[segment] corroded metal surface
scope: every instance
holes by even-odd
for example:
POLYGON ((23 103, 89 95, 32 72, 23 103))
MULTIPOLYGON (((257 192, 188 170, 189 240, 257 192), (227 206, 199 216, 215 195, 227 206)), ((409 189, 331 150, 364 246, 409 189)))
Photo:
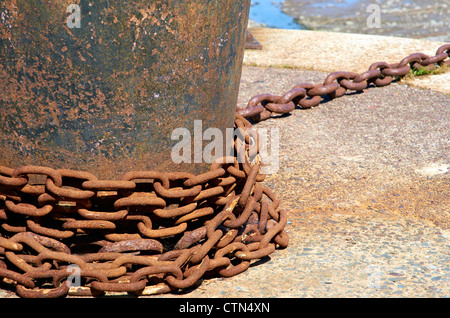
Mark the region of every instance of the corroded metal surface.
MULTIPOLYGON (((194 119, 202 120, 203 128, 216 127, 222 129, 232 127, 240 78, 250 0, 196 1, 179 0, 85 1, 43 1, 7 0, 0 3, 0 146, 2 150, 0 164, 13 167, 38 164, 57 168, 80 169, 94 172, 101 178, 108 179, 131 170, 174 170, 169 151, 176 142, 171 140, 171 132, 179 126, 193 130, 194 119), (81 11, 80 28, 68 26, 68 18, 76 11, 66 12, 71 3, 78 4, 81 11)), ((207 167, 199 164, 177 165, 176 170, 206 171, 207 167)))

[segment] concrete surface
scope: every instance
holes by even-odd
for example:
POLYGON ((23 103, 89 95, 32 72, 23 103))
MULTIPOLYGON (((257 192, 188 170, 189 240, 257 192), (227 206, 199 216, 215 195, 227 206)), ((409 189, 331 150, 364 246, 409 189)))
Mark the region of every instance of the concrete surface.
MULTIPOLYGON (((309 110, 296 110, 289 115, 259 123, 255 127, 276 128, 280 133, 280 170, 266 179, 265 183, 278 194, 284 207, 290 210, 290 223, 287 227, 291 241, 287 249, 278 251, 240 275, 227 279, 208 279, 190 292, 162 297, 317 297, 370 297, 374 298, 397 297, 450 297, 450 156, 450 133, 448 126, 450 111, 449 85, 449 73, 440 75, 421 77, 408 81, 408 86, 401 82, 382 88, 371 87, 362 93, 354 93, 335 100, 325 101, 317 107, 309 110)), ((341 70, 364 72, 371 63, 378 61, 397 62, 411 53, 420 52, 431 54, 443 43, 390 37, 324 32, 254 28, 250 30, 263 46, 263 51, 246 51, 239 102, 241 108, 255 94, 263 92, 281 94, 299 82, 320 83, 331 72, 341 70)))
MULTIPOLYGON (((291 115, 268 120, 254 126, 278 129, 280 134, 279 172, 267 177, 265 183, 275 191, 281 200, 283 207, 289 210, 289 222, 286 228, 290 237, 289 246, 254 264, 246 272, 231 278, 210 278, 186 292, 153 297, 241 297, 245 298, 262 297, 450 297, 450 172, 450 133, 448 127, 450 116, 450 97, 432 89, 421 89, 397 83, 383 88, 372 88, 323 103, 310 110, 295 110, 291 115)), ((242 75, 239 106, 243 107, 252 96, 264 92, 281 94, 300 82, 322 82, 329 72, 336 70, 362 71, 372 62, 387 59, 395 60, 417 51, 434 52, 439 43, 410 40, 386 42, 377 37, 357 36, 353 47, 349 35, 333 35, 334 42, 327 41, 333 36, 322 32, 288 31, 255 29, 251 31, 265 47, 262 51, 247 51, 242 75)), ((0 291, 0 297, 16 297, 11 291, 0 291)), ((438 89, 448 86, 445 82, 438 89)))
MULTIPOLYGON (((368 89, 363 93, 350 95, 324 103, 310 110, 296 110, 289 116, 258 123, 255 127, 278 128, 280 133, 280 170, 265 181, 280 197, 283 207, 291 211, 287 228, 291 241, 287 249, 278 251, 240 275, 227 279, 208 279, 191 291, 177 295, 167 295, 163 297, 286 297, 290 298, 311 297, 369 297, 374 298, 397 297, 450 297, 450 175, 449 140, 450 98, 442 93, 393 84, 389 87, 368 89)), ((256 92, 269 92, 279 94, 300 81, 319 82, 327 73, 322 72, 272 68, 244 67, 239 101, 241 106, 256 92)))

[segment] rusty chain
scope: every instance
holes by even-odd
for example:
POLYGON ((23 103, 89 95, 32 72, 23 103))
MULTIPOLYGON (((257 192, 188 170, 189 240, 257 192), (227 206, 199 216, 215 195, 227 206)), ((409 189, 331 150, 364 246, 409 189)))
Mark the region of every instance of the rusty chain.
MULTIPOLYGON (((261 184, 265 177, 261 172, 261 160, 250 161, 248 138, 243 145, 235 144, 235 155, 240 147, 245 146, 246 156, 241 164, 236 157, 227 157, 215 161, 208 172, 197 175, 185 172, 130 171, 117 180, 99 180, 95 175, 86 172, 37 166, 25 166, 14 168, 0 166, 0 287, 14 288, 19 296, 29 298, 51 298, 69 295, 101 295, 108 292, 124 292, 140 295, 165 293, 194 286, 204 277, 211 276, 229 277, 241 273, 249 268, 251 262, 269 255, 277 248, 287 248, 289 240, 285 227, 287 223, 287 212, 280 208, 280 202, 272 191, 261 184), (72 284, 74 270, 81 281, 77 284, 72 284)), ((433 58, 418 52, 395 64, 381 62, 372 64, 367 72, 360 74, 349 72, 331 73, 322 84, 301 83, 283 95, 262 94, 252 97, 245 109, 236 109, 235 129, 248 130, 253 126, 250 121, 257 122, 269 118, 274 114, 289 113, 297 107, 306 108, 317 106, 325 95, 334 98, 344 95, 347 90, 363 90, 373 83, 377 87, 388 85, 397 77, 405 76, 413 68, 433 69, 449 63, 450 43, 440 47, 433 58)))
POLYGON ((331 99, 337 98, 346 94, 347 90, 360 91, 365 89, 372 84, 378 87, 386 86, 392 83, 396 77, 402 77, 408 74, 412 70, 425 70, 430 71, 435 69, 444 65, 450 65, 450 61, 444 61, 450 56, 450 44, 445 44, 439 48, 434 56, 429 56, 423 53, 415 53, 408 56, 403 59, 398 63, 391 64, 384 62, 373 63, 366 72, 360 74, 353 72, 335 72, 328 75, 323 83, 299 83, 290 90, 281 96, 267 93, 257 95, 250 99, 245 108, 237 108, 237 113, 255 123, 271 118, 275 114, 284 114, 292 112, 297 107, 305 109, 317 106, 327 97, 331 99))

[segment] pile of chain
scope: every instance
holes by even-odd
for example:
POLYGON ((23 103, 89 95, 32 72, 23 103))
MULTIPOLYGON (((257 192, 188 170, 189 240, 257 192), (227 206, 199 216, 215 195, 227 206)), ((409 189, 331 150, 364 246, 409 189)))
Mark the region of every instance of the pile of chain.
MULTIPOLYGON (((164 293, 192 287, 207 275, 229 277, 245 271, 253 260, 257 260, 269 255, 279 248, 287 247, 289 240, 285 227, 287 223, 287 212, 279 208, 280 202, 270 189, 261 185, 265 177, 261 172, 262 163, 257 151, 251 154, 250 144, 256 142, 252 131, 242 143, 235 142, 235 156, 222 158, 212 164, 209 172, 198 175, 182 172, 131 171, 118 180, 99 180, 96 176, 86 172, 37 166, 12 168, 0 166, 0 279, 0 287, 14 287, 20 296, 29 298, 60 297, 67 295, 100 295, 110 292, 125 292, 141 295, 164 293), (244 148, 245 160, 238 160, 238 153, 242 154, 244 148)), ((253 126, 250 121, 258 122, 279 114, 289 113, 297 107, 310 108, 318 105, 325 97, 334 98, 342 96, 349 90, 364 90, 372 84, 378 87, 387 85, 414 69, 431 70, 449 63, 450 43, 439 48, 434 58, 422 53, 413 53, 395 65, 382 62, 372 64, 367 72, 360 74, 349 72, 331 73, 322 84, 301 83, 282 96, 263 94, 253 96, 245 109, 236 109, 235 130, 250 131, 253 126)))
POLYGON ((297 107, 304 108, 309 108, 317 106, 326 98, 332 99, 340 97, 346 94, 347 90, 360 91, 365 89, 373 84, 377 87, 390 85, 397 78, 402 77, 408 74, 412 71, 420 70, 431 71, 444 65, 450 65, 450 61, 445 61, 450 55, 450 43, 439 47, 434 57, 426 54, 418 52, 407 56, 398 63, 391 64, 384 62, 377 62, 372 64, 366 72, 360 74, 353 72, 335 72, 328 75, 323 83, 300 83, 281 96, 267 93, 257 95, 250 99, 246 108, 242 109, 238 108, 237 113, 255 123, 268 119, 275 115, 290 113, 297 107))
MULTIPOLYGON (((196 175, 185 172, 134 171, 127 173, 119 180, 98 180, 95 175, 86 172, 37 166, 23 166, 15 169, 0 166, 0 277, 3 281, 1 287, 15 286, 17 294, 27 298, 59 297, 67 295, 102 295, 109 292, 126 292, 141 295, 164 293, 193 286, 204 277, 211 275, 229 277, 245 271, 253 260, 258 260, 288 245, 288 236, 284 228, 287 222, 287 213, 279 208, 279 202, 271 190, 261 185, 265 176, 260 173, 261 162, 258 156, 250 162, 248 154, 251 137, 235 143, 235 148, 244 147, 246 162, 240 163, 236 157, 226 157, 215 161, 207 173, 196 175)), ((245 130, 253 126, 245 119, 236 115, 235 129, 245 130)))

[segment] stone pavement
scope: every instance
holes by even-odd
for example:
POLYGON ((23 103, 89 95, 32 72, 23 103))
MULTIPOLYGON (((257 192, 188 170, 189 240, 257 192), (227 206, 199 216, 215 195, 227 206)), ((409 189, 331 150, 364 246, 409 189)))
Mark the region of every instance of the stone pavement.
MULTIPOLYGON (((154 296, 167 298, 202 297, 293 297, 450 297, 450 160, 449 156, 450 134, 448 127, 450 116, 450 97, 438 91, 414 87, 399 82, 386 87, 380 88, 371 87, 362 92, 349 94, 334 100, 326 100, 317 107, 307 110, 294 110, 291 115, 273 119, 257 124, 256 128, 278 129, 280 138, 279 170, 264 181, 279 196, 283 208, 289 210, 289 222, 286 228, 290 238, 289 246, 254 264, 245 272, 234 277, 206 279, 195 287, 182 293, 154 296)), ((329 72, 337 70, 363 71, 373 62, 386 59, 397 60, 416 51, 433 53, 440 43, 405 40, 404 44, 388 45, 371 37, 363 36, 351 47, 349 37, 347 42, 337 34, 322 33, 305 43, 310 31, 298 31, 296 36, 289 31, 262 29, 253 33, 264 46, 263 51, 247 51, 242 76, 239 104, 242 108, 253 95, 264 92, 281 94, 300 82, 322 82, 329 72), (335 38, 334 43, 321 41, 328 38, 335 38), (299 42, 288 42, 294 38, 299 42)), ((0 291, 0 297, 15 297, 10 291, 0 291)), ((441 85, 439 90, 448 88, 448 81, 441 85)))
MULTIPOLYGON (((254 127, 277 128, 280 134, 280 170, 267 178, 265 183, 275 191, 281 200, 283 208, 288 209, 290 223, 286 228, 290 237, 290 245, 251 267, 246 272, 231 278, 208 279, 196 288, 186 293, 162 297, 285 297, 289 298, 312 297, 370 297, 374 298, 397 297, 450 297, 450 181, 449 140, 450 98, 442 93, 393 84, 383 88, 370 88, 362 93, 349 95, 326 102, 310 110, 294 110, 291 115, 259 123, 254 127)), ((320 82, 328 74, 323 72, 274 68, 244 67, 240 97, 241 105, 257 92, 281 93, 298 82, 320 82)))

